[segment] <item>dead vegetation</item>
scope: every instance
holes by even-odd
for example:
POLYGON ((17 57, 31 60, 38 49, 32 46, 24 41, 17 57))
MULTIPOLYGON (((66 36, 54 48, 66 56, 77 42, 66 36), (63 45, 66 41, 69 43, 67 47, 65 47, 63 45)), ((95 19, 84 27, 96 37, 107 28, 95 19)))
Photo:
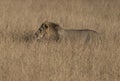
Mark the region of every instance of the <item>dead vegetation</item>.
POLYGON ((119 7, 120 9, 120 0, 113 1, 115 0, 71 0, 67 1, 63 0, 34 0, 0 0, 0 81, 119 81, 120 79, 120 42, 120 38, 119 34, 120 30, 119 16, 120 12, 119 7), (96 30, 104 35, 104 39, 102 39, 102 44, 98 47, 92 47, 85 45, 80 44, 79 42, 75 42, 65 41, 60 43, 50 42, 42 42, 34 41, 34 33, 39 27, 41 23, 46 20, 54 22, 60 23, 61 26, 68 29, 87 29, 85 28, 96 30))

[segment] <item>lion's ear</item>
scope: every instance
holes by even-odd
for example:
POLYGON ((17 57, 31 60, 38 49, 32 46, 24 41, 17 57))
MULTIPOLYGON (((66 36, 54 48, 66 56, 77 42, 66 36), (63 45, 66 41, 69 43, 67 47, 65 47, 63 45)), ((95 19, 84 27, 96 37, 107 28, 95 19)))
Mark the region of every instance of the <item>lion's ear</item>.
POLYGON ((40 28, 47 29, 48 27, 48 25, 46 24, 42 24, 40 28))
POLYGON ((56 26, 54 26, 56 30, 59 30, 60 29, 60 25, 58 24, 53 24, 56 26))
POLYGON ((44 24, 45 29, 49 28, 48 27, 48 25, 46 24, 44 24))

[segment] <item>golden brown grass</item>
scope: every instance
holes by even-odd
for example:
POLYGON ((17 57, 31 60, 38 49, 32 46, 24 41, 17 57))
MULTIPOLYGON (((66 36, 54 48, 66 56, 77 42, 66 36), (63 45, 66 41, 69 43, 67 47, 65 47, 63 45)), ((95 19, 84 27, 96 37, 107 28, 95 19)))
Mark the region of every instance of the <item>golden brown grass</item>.
POLYGON ((0 0, 0 81, 119 81, 120 79, 120 22, 120 0, 0 0), (37 30, 41 23, 47 20, 59 23, 62 27, 66 28, 83 29, 87 28, 95 30, 101 33, 106 37, 102 40, 103 44, 99 47, 90 48, 89 46, 80 45, 79 42, 75 43, 76 42, 70 43, 71 42, 53 43, 37 42, 32 39, 33 33, 37 30))

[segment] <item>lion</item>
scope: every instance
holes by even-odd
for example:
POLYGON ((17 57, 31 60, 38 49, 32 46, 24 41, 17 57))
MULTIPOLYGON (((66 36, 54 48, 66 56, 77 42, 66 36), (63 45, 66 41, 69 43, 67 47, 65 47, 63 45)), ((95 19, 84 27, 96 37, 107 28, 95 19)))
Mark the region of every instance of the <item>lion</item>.
POLYGON ((51 40, 58 41, 59 39, 59 35, 58 31, 59 25, 51 22, 46 22, 42 23, 42 24, 39 29, 35 32, 35 36, 38 40, 42 39, 51 40))
POLYGON ((48 22, 43 22, 40 27, 35 33, 35 37, 39 40, 43 40, 41 39, 46 40, 59 41, 64 40, 68 40, 73 42, 74 41, 81 41, 85 43, 92 42, 92 41, 95 42, 95 41, 100 39, 98 39, 99 33, 93 30, 87 29, 65 29, 59 26, 59 24, 51 22, 46 21, 48 22))

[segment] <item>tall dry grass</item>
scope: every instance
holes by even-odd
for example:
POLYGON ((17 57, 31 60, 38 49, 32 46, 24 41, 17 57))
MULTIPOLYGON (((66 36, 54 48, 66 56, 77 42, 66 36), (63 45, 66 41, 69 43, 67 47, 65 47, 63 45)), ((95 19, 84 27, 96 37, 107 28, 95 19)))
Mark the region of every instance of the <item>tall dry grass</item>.
POLYGON ((0 81, 119 81, 120 79, 120 41, 120 35, 119 37, 120 31, 120 0, 0 0, 0 81), (37 42, 32 39, 33 33, 37 30, 41 23, 46 20, 51 21, 59 23, 62 27, 67 28, 82 29, 86 29, 86 28, 95 30, 103 34, 105 37, 105 39, 101 41, 103 42, 100 47, 95 47, 93 48, 79 44, 79 42, 67 42, 55 43, 37 42))

